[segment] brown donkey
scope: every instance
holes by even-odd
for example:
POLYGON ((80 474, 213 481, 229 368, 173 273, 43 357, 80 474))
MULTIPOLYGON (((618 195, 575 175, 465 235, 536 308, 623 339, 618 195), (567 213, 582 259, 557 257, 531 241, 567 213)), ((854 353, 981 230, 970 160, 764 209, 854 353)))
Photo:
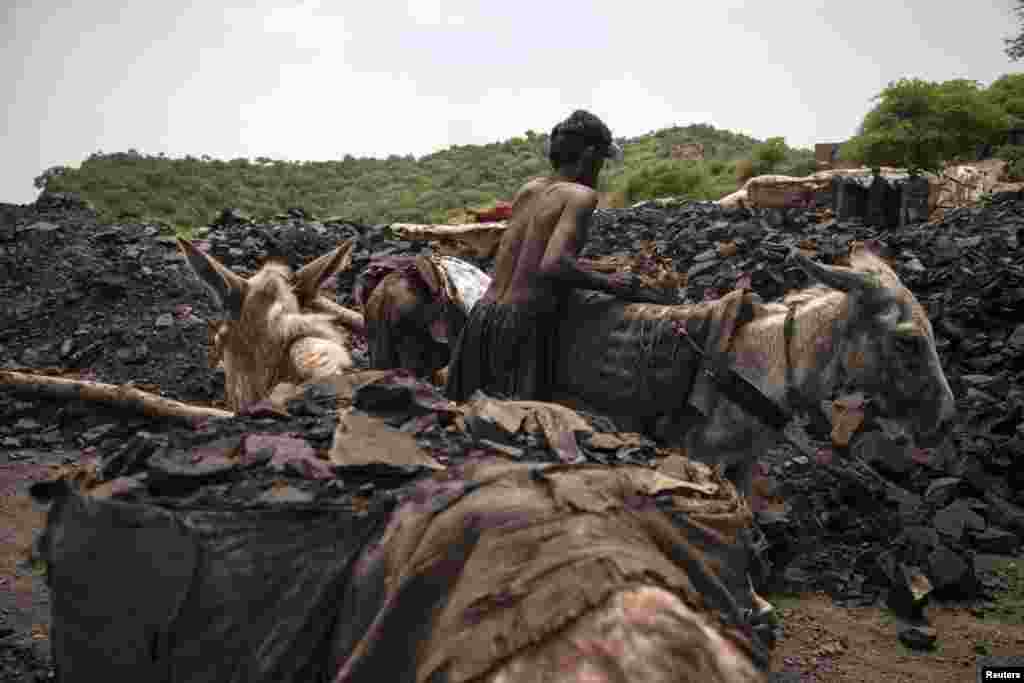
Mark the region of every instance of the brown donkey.
POLYGON ((271 258, 249 279, 239 276, 187 240, 179 239, 178 245, 192 270, 209 291, 225 318, 216 328, 216 348, 211 350, 211 358, 219 358, 224 365, 226 401, 230 410, 238 411, 243 405, 268 398, 275 385, 284 382, 295 384, 316 380, 353 366, 346 327, 352 321, 318 302, 320 286, 332 276, 350 265, 354 242, 350 240, 295 272, 281 260, 271 258))

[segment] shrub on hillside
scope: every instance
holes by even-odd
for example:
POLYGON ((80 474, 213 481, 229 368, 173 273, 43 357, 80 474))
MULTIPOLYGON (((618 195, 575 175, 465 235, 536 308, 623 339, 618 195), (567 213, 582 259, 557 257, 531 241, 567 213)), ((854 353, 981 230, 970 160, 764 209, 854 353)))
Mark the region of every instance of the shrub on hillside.
POLYGON ((715 198, 710 173, 704 164, 700 162, 674 161, 662 161, 642 168, 630 175, 626 183, 625 193, 630 202, 663 197, 674 197, 698 200, 715 198))
MULTIPOLYGON (((92 202, 104 223, 150 217, 170 222, 182 230, 207 224, 225 205, 240 208, 254 217, 271 217, 294 206, 304 206, 313 216, 345 216, 352 220, 373 223, 397 221, 446 223, 450 211, 512 198, 519 187, 530 178, 551 172, 544 150, 547 135, 531 133, 502 142, 485 145, 458 145, 420 158, 392 155, 386 159, 358 158, 348 155, 332 161, 284 161, 267 158, 220 160, 205 155, 172 158, 134 153, 91 154, 79 167, 50 167, 36 178, 36 187, 53 192, 73 192, 92 202)), ((715 199, 735 190, 733 161, 750 156, 758 140, 703 124, 672 128, 620 142, 626 145, 626 162, 609 166, 601 178, 600 192, 622 192, 622 203, 629 195, 626 186, 633 175, 657 162, 658 143, 679 144, 696 141, 704 145, 706 162, 661 161, 676 171, 650 169, 632 182, 638 195, 663 192, 700 199, 715 199), (640 187, 652 183, 668 187, 640 187)), ((789 163, 806 155, 803 150, 785 149, 789 163)))
POLYGON ((1005 145, 996 150, 994 156, 998 159, 1003 160, 1007 162, 1006 175, 1009 180, 1014 181, 1024 180, 1024 145, 1005 145))
POLYGON ((755 146, 752 154, 756 175, 770 174, 776 171, 780 163, 786 159, 787 155, 787 149, 784 137, 773 137, 755 146))
POLYGON ((814 158, 796 161, 784 166, 780 170, 781 174, 796 177, 805 177, 813 174, 818 170, 816 161, 814 158))

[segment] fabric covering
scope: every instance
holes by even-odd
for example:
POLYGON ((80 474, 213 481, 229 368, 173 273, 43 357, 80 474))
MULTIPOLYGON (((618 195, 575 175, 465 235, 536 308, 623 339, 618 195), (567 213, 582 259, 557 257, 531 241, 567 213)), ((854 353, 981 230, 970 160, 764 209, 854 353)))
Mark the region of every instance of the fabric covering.
POLYGON ((172 510, 154 506, 91 498, 70 491, 53 502, 40 546, 47 563, 47 583, 51 591, 51 648, 58 679, 63 683, 102 681, 274 682, 329 680, 330 638, 350 563, 386 512, 360 519, 350 511, 329 508, 297 510, 172 510))
POLYGON ((525 308, 480 300, 473 309, 453 349, 446 391, 447 398, 457 402, 464 402, 478 389, 490 395, 510 399, 547 401, 551 399, 558 352, 558 314, 550 312, 538 313, 525 308))
POLYGON ((447 256, 442 256, 438 260, 455 294, 455 302, 467 316, 490 286, 492 278, 477 267, 463 260, 447 256))
POLYGON ((411 277, 413 281, 425 287, 421 273, 417 265, 417 257, 386 257, 375 260, 365 267, 363 271, 358 276, 354 286, 353 297, 358 306, 365 307, 370 295, 376 287, 387 275, 397 272, 411 277))
POLYGON ((339 659, 335 683, 375 680, 459 683, 476 680, 503 661, 553 634, 583 613, 598 606, 618 590, 641 583, 663 586, 720 625, 721 631, 763 667, 766 663, 763 650, 738 628, 745 573, 742 553, 722 535, 681 518, 673 525, 630 475, 645 468, 609 468, 597 466, 534 466, 495 460, 471 465, 442 478, 420 484, 396 511, 382 537, 368 548, 356 566, 345 609, 339 616, 336 647, 349 655, 339 659))
POLYGON ((739 608, 748 606, 745 582, 748 555, 733 533, 750 514, 733 487, 717 479, 674 486, 646 468, 532 465, 492 459, 452 468, 407 488, 397 505, 379 504, 358 515, 346 509, 297 505, 276 509, 198 509, 90 498, 69 487, 54 499, 40 546, 47 563, 52 599, 52 648, 61 683, 98 680, 283 683, 303 681, 453 683, 473 680, 621 590, 641 583, 663 587, 703 614, 762 667, 765 651, 740 622, 739 608), (696 524, 693 513, 705 508, 716 512, 721 531, 696 524), (672 511, 671 498, 689 499, 691 512, 672 511))
POLYGON ((391 273, 399 273, 409 278, 432 295, 453 302, 466 316, 490 286, 491 277, 475 266, 456 257, 421 255, 414 257, 387 257, 375 260, 365 268, 358 278, 354 290, 354 300, 363 308, 378 283, 391 273))
POLYGON ((405 367, 421 375, 427 375, 448 363, 451 346, 465 325, 470 311, 490 285, 490 276, 474 266, 456 258, 421 255, 416 257, 394 257, 376 260, 361 274, 356 287, 356 299, 365 309, 372 367, 378 368, 405 367))

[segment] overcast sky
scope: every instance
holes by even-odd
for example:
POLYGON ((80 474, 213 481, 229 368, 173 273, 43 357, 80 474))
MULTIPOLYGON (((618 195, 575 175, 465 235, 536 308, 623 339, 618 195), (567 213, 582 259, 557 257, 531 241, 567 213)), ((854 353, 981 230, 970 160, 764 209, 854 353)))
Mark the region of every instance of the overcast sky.
POLYGON ((35 200, 32 178, 53 164, 77 165, 91 153, 136 150, 146 154, 322 160, 344 156, 424 155, 453 144, 487 143, 550 127, 577 107, 599 114, 618 136, 634 136, 674 124, 707 123, 760 138, 782 135, 795 147, 850 137, 886 82, 903 77, 975 79, 986 84, 1005 73, 1024 69, 1005 58, 1002 40, 1016 29, 1011 0, 959 3, 931 0, 817 0, 680 2, 632 0, 478 2, 438 0, 279 3, 257 1, 240 8, 224 2, 70 2, 6 0, 0 12, 0 85, 8 99, 0 146, 0 201, 26 203, 35 200))

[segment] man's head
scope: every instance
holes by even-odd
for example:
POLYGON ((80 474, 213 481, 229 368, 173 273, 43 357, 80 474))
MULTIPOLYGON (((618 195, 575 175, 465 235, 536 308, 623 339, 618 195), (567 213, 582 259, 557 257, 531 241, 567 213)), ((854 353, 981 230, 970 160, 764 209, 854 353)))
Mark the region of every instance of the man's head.
POLYGON ((610 130, 597 116, 584 110, 576 110, 565 120, 556 125, 552 130, 550 139, 549 158, 553 166, 559 173, 591 187, 595 186, 605 158, 621 158, 621 148, 614 143, 610 130))

